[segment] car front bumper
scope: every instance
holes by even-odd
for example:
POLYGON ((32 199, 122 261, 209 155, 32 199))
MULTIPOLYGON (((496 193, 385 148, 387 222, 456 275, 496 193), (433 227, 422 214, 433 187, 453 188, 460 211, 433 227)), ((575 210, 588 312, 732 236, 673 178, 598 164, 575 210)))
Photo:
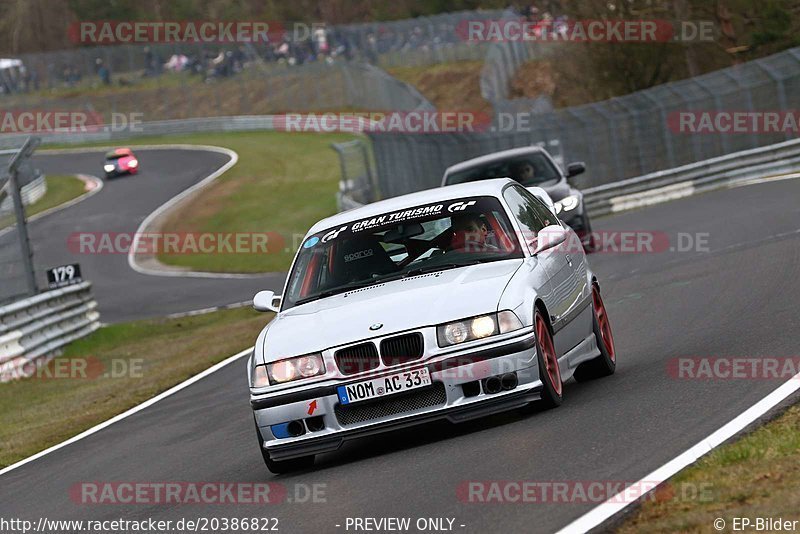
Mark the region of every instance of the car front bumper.
POLYGON ((430 386, 349 405, 340 405, 336 387, 362 381, 364 377, 290 393, 251 397, 256 423, 264 440, 262 445, 273 460, 283 460, 337 450, 347 440, 441 419, 460 422, 523 406, 540 398, 542 383, 540 379, 534 334, 529 327, 522 335, 469 350, 452 353, 432 361, 422 361, 414 365, 388 370, 371 378, 390 375, 400 371, 428 367, 432 382, 430 386), (494 393, 483 391, 483 379, 514 372, 518 382, 514 388, 494 393), (276 437, 272 426, 285 424, 290 421, 302 421, 304 433, 293 437, 276 437), (320 430, 311 431, 306 421, 312 418, 322 426, 320 430), (475 384, 482 384, 476 395, 475 384))

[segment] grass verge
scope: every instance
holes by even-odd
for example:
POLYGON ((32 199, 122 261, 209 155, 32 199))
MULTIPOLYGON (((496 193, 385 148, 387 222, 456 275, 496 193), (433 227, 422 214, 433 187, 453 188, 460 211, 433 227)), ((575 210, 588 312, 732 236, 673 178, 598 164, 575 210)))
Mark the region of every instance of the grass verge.
POLYGON ((85 183, 81 180, 71 175, 46 175, 47 191, 43 197, 38 201, 26 208, 26 216, 30 217, 46 210, 53 208, 80 196, 85 193, 85 183))
POLYGON ((295 251, 296 236, 302 237, 310 226, 322 218, 337 213, 335 195, 340 177, 338 157, 330 147, 330 143, 345 141, 354 137, 346 135, 303 133, 260 132, 209 136, 206 143, 231 148, 239 154, 239 162, 199 194, 188 204, 177 208, 166 220, 162 228, 166 232, 230 232, 234 233, 269 232, 268 254, 243 253, 229 254, 159 254, 158 259, 166 264, 188 267, 197 270, 216 272, 267 272, 287 270, 295 251))
MULTIPOLYGON (((78 197, 85 192, 85 183, 72 175, 46 175, 47 190, 44 196, 32 205, 26 206, 26 216, 30 217, 39 213, 57 206, 78 197)), ((0 229, 12 224, 16 220, 12 213, 0 217, 0 229)))
POLYGON ((54 360, 37 376, 0 385, 0 467, 6 466, 69 438, 126 410, 185 380, 233 354, 252 345, 259 331, 271 317, 246 307, 184 318, 147 320, 106 326, 83 339, 70 344, 62 356, 54 360))
POLYGON ((732 531, 733 518, 780 518, 791 520, 800 520, 800 460, 800 405, 795 405, 775 420, 734 442, 716 449, 669 481, 669 491, 658 491, 656 499, 645 501, 641 508, 617 530, 622 533, 645 532, 714 532, 714 520, 721 518, 726 524, 725 531, 732 531))

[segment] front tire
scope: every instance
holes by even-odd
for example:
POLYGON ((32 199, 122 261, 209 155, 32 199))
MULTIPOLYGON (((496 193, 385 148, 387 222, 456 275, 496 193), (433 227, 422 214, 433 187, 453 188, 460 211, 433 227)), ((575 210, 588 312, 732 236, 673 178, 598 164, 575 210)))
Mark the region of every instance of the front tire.
POLYGON ((301 457, 288 460, 278 461, 272 460, 269 456, 268 452, 264 449, 263 444, 264 440, 256 423, 256 432, 258 440, 258 446, 265 464, 270 472, 274 474, 281 474, 288 473, 305 469, 312 467, 314 463, 314 455, 301 457))
POLYGON ((563 386, 556 352, 554 346, 552 335, 542 313, 537 309, 535 313, 536 342, 538 357, 539 371, 542 383, 541 401, 537 404, 546 409, 553 408, 561 405, 563 398, 563 386))
POLYGON ((582 382, 610 375, 615 372, 616 364, 616 354, 614 341, 606 309, 603 302, 598 284, 594 282, 592 286, 593 312, 593 331, 601 355, 579 365, 574 374, 576 381, 582 382))

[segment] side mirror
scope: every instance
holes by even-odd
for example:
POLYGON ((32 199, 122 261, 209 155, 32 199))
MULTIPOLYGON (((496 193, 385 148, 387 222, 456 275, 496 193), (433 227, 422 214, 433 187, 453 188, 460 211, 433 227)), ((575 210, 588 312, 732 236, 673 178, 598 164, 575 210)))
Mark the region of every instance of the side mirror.
POLYGON ((555 247, 565 242, 568 236, 568 231, 559 225, 548 225, 539 232, 534 242, 534 249, 533 254, 537 254, 555 247))
POLYGON ((266 291, 261 291, 256 294, 253 299, 253 308, 257 311, 265 312, 270 311, 277 313, 280 309, 281 301, 281 296, 276 296, 274 292, 270 290, 264 290, 266 291))
POLYGON ((567 178, 576 176, 585 172, 586 168, 584 162, 574 162, 568 164, 567 169, 567 178))

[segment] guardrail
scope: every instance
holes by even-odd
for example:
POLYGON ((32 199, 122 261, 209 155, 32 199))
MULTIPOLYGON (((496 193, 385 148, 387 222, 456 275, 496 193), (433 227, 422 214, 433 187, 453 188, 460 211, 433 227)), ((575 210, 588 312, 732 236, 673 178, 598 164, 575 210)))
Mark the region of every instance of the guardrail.
MULTIPOLYGON (((29 205, 34 203, 42 198, 46 194, 47 188, 46 180, 44 175, 41 174, 31 182, 21 188, 21 197, 24 205, 29 205)), ((0 215, 12 212, 13 208, 12 198, 0 194, 0 215)))
POLYGON ((725 155, 694 163, 584 190, 585 202, 590 214, 597 216, 639 207, 666 200, 717 188, 727 184, 764 176, 790 173, 800 171, 800 140, 792 140, 784 142, 725 155))
MULTIPOLYGON (((85 131, 66 131, 36 132, 43 144, 75 144, 91 142, 107 142, 147 136, 178 135, 211 132, 228 132, 284 129, 290 131, 296 127, 286 123, 286 114, 266 114, 262 115, 237 115, 176 119, 142 122, 116 131, 112 125, 97 125, 87 126, 85 131)), ((323 106, 319 109, 343 109, 409 111, 432 111, 436 109, 414 86, 393 77, 373 64, 352 62, 336 66, 320 67, 324 70, 340 69, 342 76, 337 79, 344 99, 336 105, 323 106)), ((7 143, 25 139, 29 134, 8 134, 3 136, 7 143)), ((311 86, 316 87, 322 82, 316 78, 311 86)), ((319 117, 325 111, 314 113, 319 117)), ((287 115, 297 115, 304 112, 298 112, 287 115)))
MULTIPOLYGON (((592 216, 599 216, 649 205, 714 189, 738 182, 766 176, 800 172, 800 139, 733 153, 682 166, 583 190, 586 207, 592 216)), ((340 192, 339 199, 340 211, 365 205, 340 192)))
MULTIPOLYGON (((166 135, 175 135, 214 132, 227 132, 269 130, 274 130, 281 119, 284 115, 253 115, 251 116, 230 116, 149 121, 138 124, 135 129, 128 129, 121 131, 114 131, 104 126, 98 126, 95 131, 58 131, 37 133, 43 144, 78 144, 90 142, 99 142, 132 139, 138 137, 166 135)), ((22 134, 6 135, 10 139, 16 137, 23 138, 28 136, 22 134)))
POLYGON ((71 342, 85 336, 100 327, 99 314, 96 310, 97 304, 91 294, 91 284, 87 280, 78 284, 46 292, 0 307, 0 382, 6 382, 14 379, 32 375, 38 369, 59 353, 60 349, 71 342))

